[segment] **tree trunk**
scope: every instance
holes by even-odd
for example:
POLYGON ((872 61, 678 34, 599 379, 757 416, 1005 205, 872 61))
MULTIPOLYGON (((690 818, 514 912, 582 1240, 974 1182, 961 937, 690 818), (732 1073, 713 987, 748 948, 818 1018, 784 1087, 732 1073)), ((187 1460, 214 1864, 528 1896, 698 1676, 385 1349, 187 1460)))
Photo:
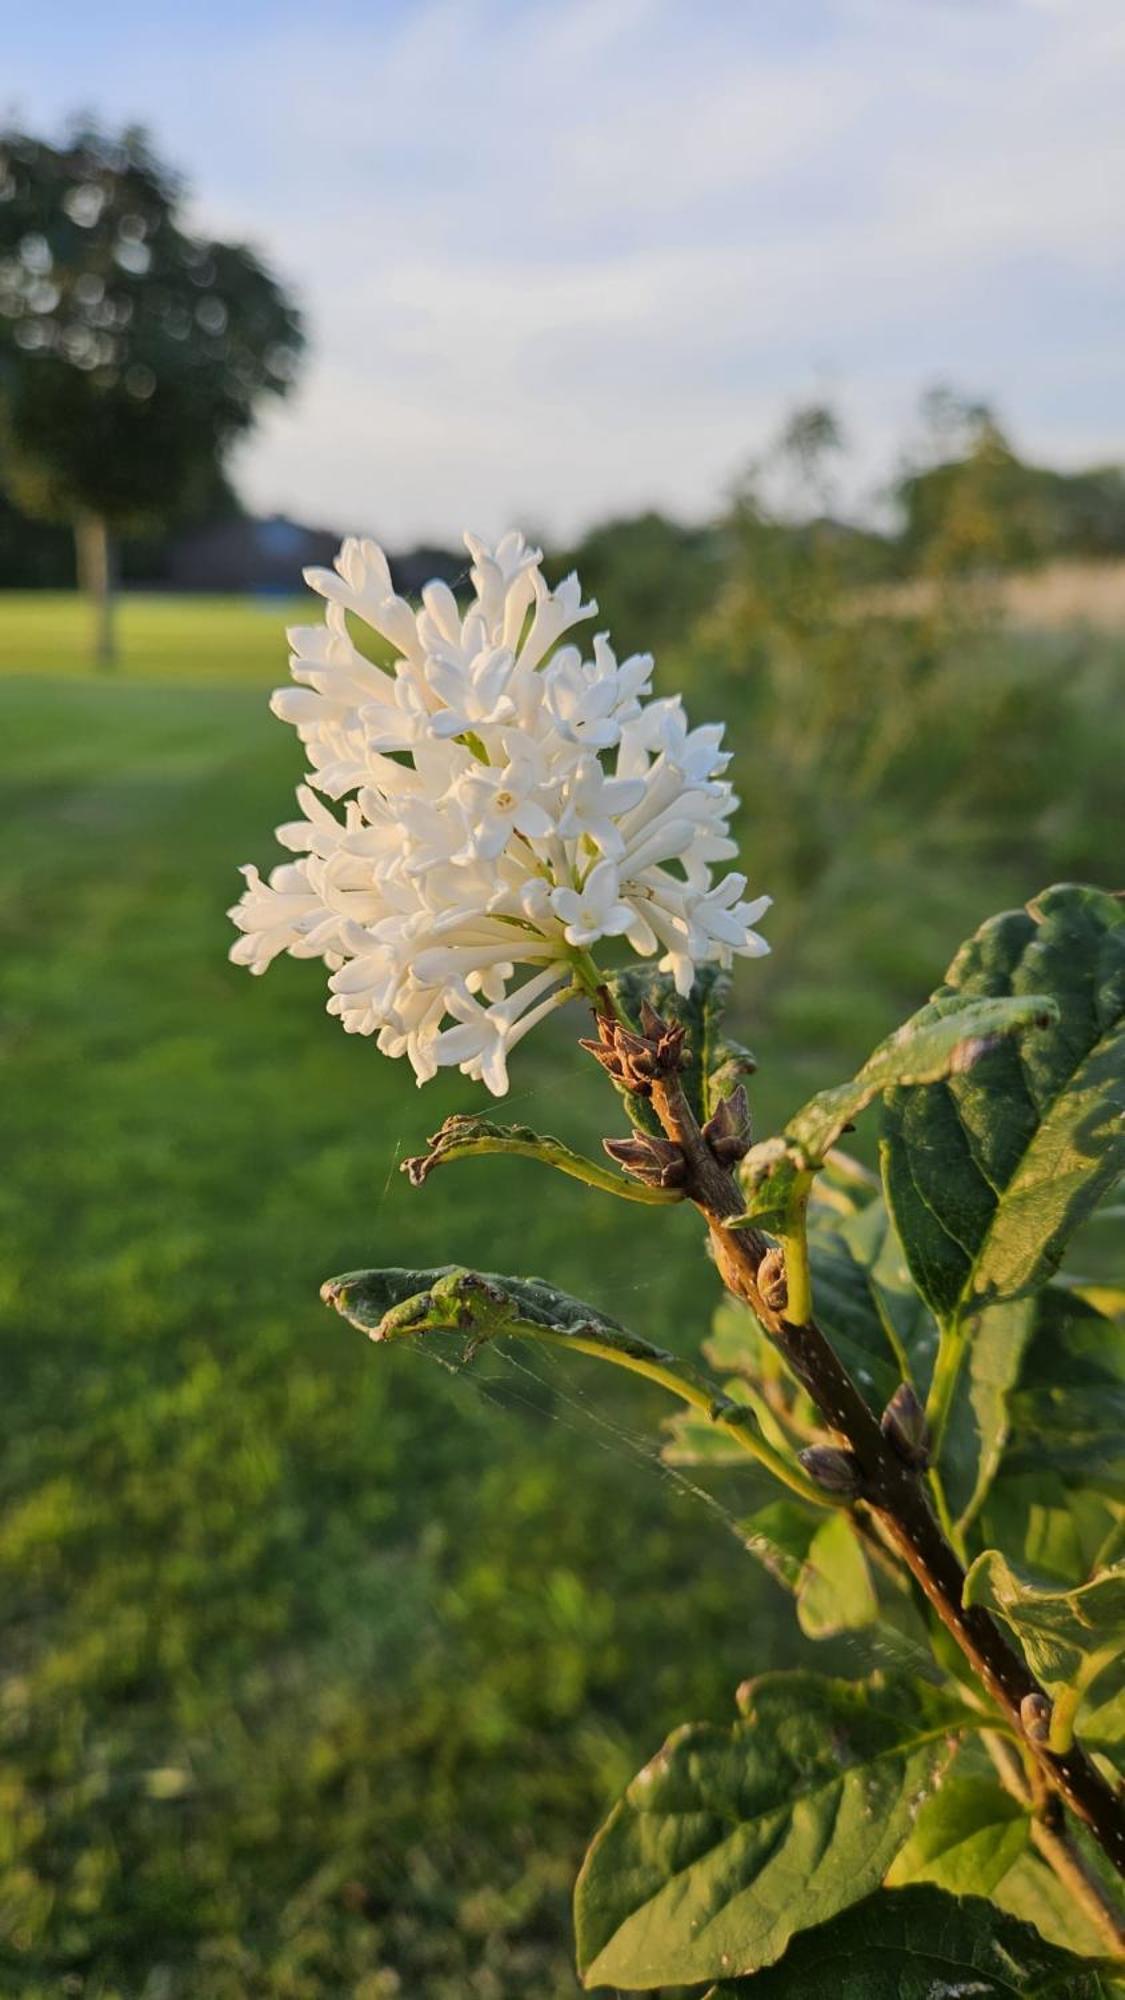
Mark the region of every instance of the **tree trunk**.
POLYGON ((75 524, 78 587, 91 599, 94 615, 94 664, 100 670, 110 670, 116 663, 112 553, 107 523, 103 516, 85 512, 77 517, 75 524))

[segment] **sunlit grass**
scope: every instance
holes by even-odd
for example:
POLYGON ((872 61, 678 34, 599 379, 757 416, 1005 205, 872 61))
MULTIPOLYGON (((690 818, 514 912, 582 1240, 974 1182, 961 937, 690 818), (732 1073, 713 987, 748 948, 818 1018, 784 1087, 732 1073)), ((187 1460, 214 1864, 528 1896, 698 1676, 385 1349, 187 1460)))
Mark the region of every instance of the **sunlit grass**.
MULTIPOLYGON (((565 2000, 574 1995, 566 1902, 583 1842, 616 1787, 685 1715, 726 1715, 735 1683, 796 1647, 789 1619, 721 1521, 636 1458, 616 1426, 652 1433, 664 1408, 657 1394, 602 1382, 594 1371, 483 1375, 490 1400, 413 1353, 377 1354, 317 1300, 322 1277, 367 1262, 464 1261, 550 1275, 660 1342, 691 1348, 709 1316, 716 1286, 690 1215, 619 1205, 521 1163, 466 1162, 412 1193, 396 1166, 445 1116, 480 1099, 459 1077, 427 1087, 325 1018, 318 968, 284 963, 257 982, 225 962, 239 861, 265 863, 300 767, 298 746, 267 713, 263 691, 285 678, 284 623, 310 614, 296 602, 125 597, 120 669, 98 677, 86 661, 87 611, 74 596, 0 596, 0 1149, 0 1335, 4 1341, 5 1443, 0 1465, 0 1579, 8 1630, 0 1718, 0 1988, 30 2000, 259 2000, 390 2000, 565 2000), (607 1396, 605 1429, 585 1398, 607 1396)), ((1084 661, 1063 650, 1006 658, 1014 718, 1044 684, 1074 699, 1074 736, 1051 735, 1034 770, 972 723, 979 668, 949 666, 946 710, 930 695, 925 731, 878 803, 842 798, 814 868, 762 824, 762 756, 741 684, 692 692, 693 708, 730 712, 752 887, 775 890, 774 959, 739 970, 737 1027, 763 1060, 752 1090, 759 1136, 809 1092, 840 1077, 928 991, 964 933, 1063 870, 1112 871, 1115 831, 1103 812, 1120 653, 1084 661)), ((517 1052, 508 1111, 591 1152, 621 1117, 562 1017, 517 1052)), ((869 1664, 858 1646, 836 1657, 846 1671, 869 1664)))
MULTIPOLYGON (((239 682, 268 686, 286 676, 285 625, 310 616, 309 598, 194 596, 190 597, 124 592, 117 602, 119 660, 113 672, 121 677, 181 681, 186 683, 239 682)), ((0 672, 91 675, 92 615, 86 602, 75 592, 8 592, 0 594, 0 672)))

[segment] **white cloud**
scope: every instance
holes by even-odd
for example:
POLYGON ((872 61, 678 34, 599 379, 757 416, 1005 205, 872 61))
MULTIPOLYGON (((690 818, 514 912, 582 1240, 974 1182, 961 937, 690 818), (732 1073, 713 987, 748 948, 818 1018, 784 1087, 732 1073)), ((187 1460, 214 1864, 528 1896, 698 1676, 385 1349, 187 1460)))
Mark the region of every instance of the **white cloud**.
POLYGON ((701 513, 791 399, 836 386, 867 444, 862 477, 891 446, 918 388, 939 374, 996 397, 1030 446, 1066 456, 1125 452, 1125 383, 1121 371, 1124 18, 1118 0, 915 0, 797 0, 786 10, 739 0, 422 0, 357 16, 344 0, 324 0, 315 34, 286 7, 227 18, 205 0, 205 18, 126 37, 99 69, 68 79, 57 41, 27 90, 31 112, 95 96, 109 115, 143 115, 196 178, 199 213, 210 225, 257 237, 305 295, 315 343, 306 381, 291 408, 271 416, 239 462, 249 497, 325 520, 371 525, 392 539, 500 525, 514 507, 563 533, 605 510, 653 501, 701 513))

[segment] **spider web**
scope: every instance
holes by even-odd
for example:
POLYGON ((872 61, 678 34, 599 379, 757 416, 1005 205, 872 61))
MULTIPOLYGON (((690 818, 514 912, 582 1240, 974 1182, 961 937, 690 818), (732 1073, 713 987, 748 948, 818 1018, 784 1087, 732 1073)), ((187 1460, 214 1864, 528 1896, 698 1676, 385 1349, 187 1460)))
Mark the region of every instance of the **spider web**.
MULTIPOLYGON (((766 1567, 745 1516, 771 1498, 781 1497, 782 1489, 764 1473, 757 1474, 742 1517, 699 1478, 665 1458, 659 1418, 678 1407, 671 1398, 662 1412, 656 1404, 652 1429, 628 1421, 617 1408, 618 1384, 605 1382, 606 1367, 585 1357, 510 1337, 492 1338, 476 1349, 460 1335, 431 1330, 410 1338, 410 1350, 454 1379, 500 1429, 520 1423, 552 1423, 571 1433, 584 1450, 593 1449, 629 1462, 641 1477, 657 1480, 678 1503, 703 1512, 752 1558, 756 1567, 766 1567)), ((834 1665, 847 1656, 861 1675, 881 1666, 933 1675, 930 1651, 882 1618, 879 1623, 833 1638, 834 1665)), ((639 1297, 660 1290, 662 1279, 655 1277, 609 1285, 605 1308, 628 1325, 635 1320, 639 1297)), ((505 1113, 524 1113, 527 1107, 545 1100, 556 1106, 567 1081, 564 1073, 547 1084, 513 1092, 505 1100, 505 1113)), ((376 1207, 381 1207, 392 1186, 405 1145, 401 1137, 395 1145, 376 1207)), ((810 1640, 811 1665, 816 1665, 815 1642, 810 1640)), ((720 1296, 716 1280, 714 1304, 720 1296)))

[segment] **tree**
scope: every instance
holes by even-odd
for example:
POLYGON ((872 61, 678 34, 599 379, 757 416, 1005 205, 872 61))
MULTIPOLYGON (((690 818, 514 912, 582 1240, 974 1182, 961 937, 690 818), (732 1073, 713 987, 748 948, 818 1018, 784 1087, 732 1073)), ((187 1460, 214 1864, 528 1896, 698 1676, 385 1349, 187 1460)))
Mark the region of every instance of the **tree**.
POLYGON ((230 445, 251 427, 263 397, 288 393, 304 343, 300 313, 248 247, 196 238, 181 226, 184 183, 153 153, 144 132, 129 128, 119 138, 83 125, 58 145, 12 130, 0 135, 0 472, 14 500, 27 513, 74 527, 79 585, 90 592, 96 608, 96 657, 103 666, 113 661, 112 537, 166 524, 214 484, 230 445))
POLYGON ((903 516, 902 547, 909 565, 939 579, 978 577, 1035 563, 1051 551, 1054 523, 1043 476, 1018 458, 992 410, 984 403, 964 400, 942 386, 923 397, 922 414, 927 433, 925 465, 907 470, 895 491, 903 516))

